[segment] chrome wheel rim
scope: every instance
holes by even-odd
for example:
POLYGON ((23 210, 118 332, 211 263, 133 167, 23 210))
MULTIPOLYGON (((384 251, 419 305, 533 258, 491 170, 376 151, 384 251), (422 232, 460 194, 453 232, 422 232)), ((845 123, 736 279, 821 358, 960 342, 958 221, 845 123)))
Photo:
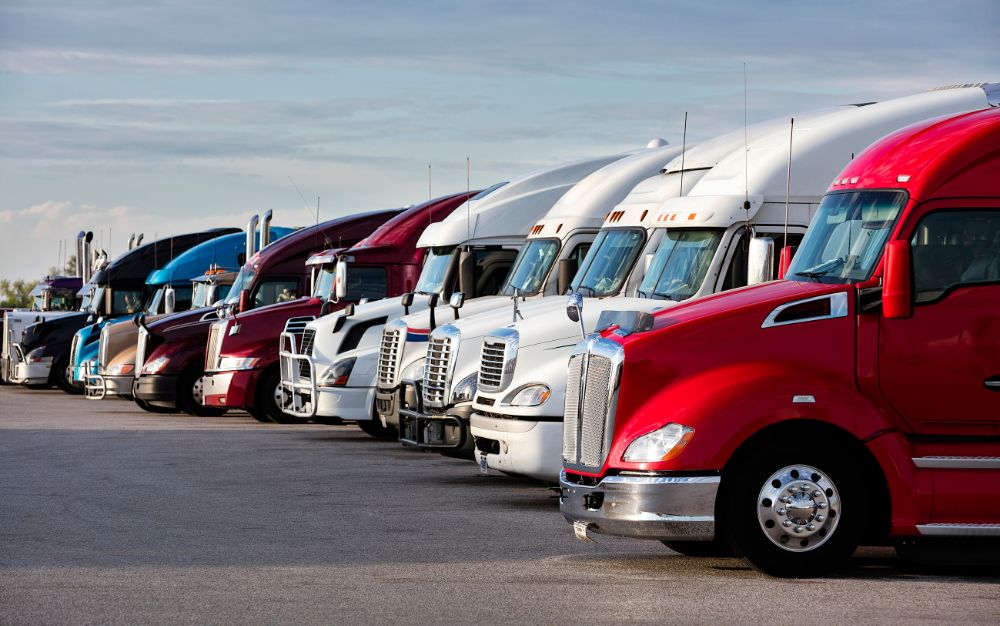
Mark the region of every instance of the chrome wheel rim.
POLYGON ((782 549, 793 552, 808 552, 825 544, 834 534, 841 515, 839 494, 836 487, 826 474, 813 467, 805 465, 791 465, 776 471, 765 482, 759 493, 757 501, 757 514, 761 529, 771 542, 782 549))
POLYGON ((275 386, 274 393, 273 391, 275 404, 280 408, 284 406, 284 399, 283 390, 280 384, 275 386))
POLYGON ((203 404, 204 396, 204 376, 199 376, 194 382, 192 388, 192 396, 196 404, 201 405, 203 404))

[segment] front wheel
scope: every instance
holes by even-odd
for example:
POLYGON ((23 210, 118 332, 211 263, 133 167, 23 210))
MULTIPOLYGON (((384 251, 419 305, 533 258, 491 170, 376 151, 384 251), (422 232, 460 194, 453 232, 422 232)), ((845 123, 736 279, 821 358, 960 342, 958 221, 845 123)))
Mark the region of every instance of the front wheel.
POLYGON ((779 577, 810 577, 822 575, 846 560, 856 548, 867 521, 867 509, 860 476, 848 451, 830 445, 824 450, 801 452, 802 441, 797 438, 783 438, 762 445, 727 475, 731 483, 726 489, 721 502, 726 536, 733 549, 761 571, 779 577))
POLYGON ((184 372, 178 379, 177 396, 177 405, 180 410, 193 416, 208 417, 216 417, 224 415, 227 409, 203 406, 204 390, 204 372, 193 368, 184 372))
POLYGON ((71 395, 78 395, 82 394, 84 390, 82 385, 77 385, 73 379, 73 369, 69 361, 68 355, 59 358, 54 364, 51 375, 52 381, 58 388, 71 395))
POLYGON ((273 367, 262 375, 258 382, 254 410, 250 413, 259 421, 268 421, 281 424, 294 424, 307 423, 305 419, 285 413, 282 409, 283 390, 280 384, 280 374, 277 368, 273 367))

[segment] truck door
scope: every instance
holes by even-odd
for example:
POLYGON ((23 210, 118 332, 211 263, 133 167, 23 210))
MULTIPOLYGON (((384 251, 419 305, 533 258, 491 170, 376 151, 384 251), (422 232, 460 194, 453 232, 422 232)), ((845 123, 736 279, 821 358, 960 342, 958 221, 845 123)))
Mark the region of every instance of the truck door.
POLYGON ((941 521, 976 521, 984 515, 1000 516, 1000 467, 984 458, 1000 459, 1000 207, 975 209, 947 208, 922 212, 906 233, 911 243, 914 305, 910 319, 880 320, 879 381, 882 392, 914 432, 914 464, 932 471, 934 484, 934 519, 941 521))

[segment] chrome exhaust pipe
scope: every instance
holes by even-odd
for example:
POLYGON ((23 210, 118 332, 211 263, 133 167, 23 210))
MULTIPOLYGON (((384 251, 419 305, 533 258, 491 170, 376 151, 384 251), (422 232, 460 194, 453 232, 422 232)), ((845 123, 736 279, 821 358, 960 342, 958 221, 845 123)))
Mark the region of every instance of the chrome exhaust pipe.
POLYGON ((245 257, 248 262, 255 252, 256 232, 256 228, 259 221, 259 216, 255 214, 248 222, 246 229, 246 236, 245 257))
POLYGON ((264 249, 270 242, 270 230, 269 232, 273 210, 267 210, 260 224, 260 233, 258 250, 264 249))
POLYGON ((83 241, 86 235, 86 232, 81 230, 77 235, 76 244, 76 276, 81 279, 83 283, 87 282, 84 278, 84 243, 83 241))

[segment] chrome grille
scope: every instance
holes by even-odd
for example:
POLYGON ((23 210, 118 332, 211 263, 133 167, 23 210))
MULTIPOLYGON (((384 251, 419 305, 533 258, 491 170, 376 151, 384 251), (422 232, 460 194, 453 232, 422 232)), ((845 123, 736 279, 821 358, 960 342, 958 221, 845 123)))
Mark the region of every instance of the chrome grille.
POLYGON ((106 325, 101 330, 99 339, 98 362, 98 371, 104 371, 108 365, 108 357, 110 338, 110 326, 106 325))
POLYGON ((284 331, 301 336, 307 324, 315 319, 315 317, 309 316, 304 316, 300 317, 293 317, 288 319, 285 325, 284 331))
POLYGON ((590 470, 601 467, 608 455, 614 429, 614 418, 621 367, 624 354, 620 345, 615 342, 597 337, 590 337, 586 343, 577 347, 568 364, 565 404, 563 455, 565 464, 570 467, 586 468, 590 470))
POLYGON ((218 371, 222 340, 223 340, 225 329, 228 325, 227 321, 223 320, 212 324, 210 330, 206 356, 205 371, 218 371))
POLYGON ((75 366, 77 354, 79 346, 80 338, 80 334, 76 333, 72 339, 70 352, 69 361, 70 366, 75 366))
POLYGON ((301 346, 298 352, 301 354, 307 354, 311 356, 313 355, 313 347, 315 340, 316 330, 308 328, 302 332, 301 346))
POLYGON ((0 349, 0 356, 7 357, 9 353, 10 346, 13 341, 9 327, 8 313, 4 311, 3 318, 3 324, 2 328, 3 332, 2 337, 2 349, 0 349))
POLYGON ((478 389, 489 392, 501 391, 509 385, 514 372, 519 344, 519 334, 514 328, 503 328, 484 338, 480 355, 480 366, 478 380, 478 389))
POLYGON ((447 399, 449 383, 449 377, 453 346, 451 337, 443 336, 433 333, 428 343, 424 370, 423 387, 422 391, 424 402, 434 406, 443 406, 447 399))
POLYGON ((383 331, 377 368, 378 384, 391 387, 397 385, 397 372, 402 355, 403 341, 406 325, 400 320, 396 320, 386 325, 383 331))
POLYGON ((148 333, 144 326, 140 326, 138 333, 134 374, 137 379, 141 374, 142 369, 145 363, 147 342, 148 338, 148 333))

